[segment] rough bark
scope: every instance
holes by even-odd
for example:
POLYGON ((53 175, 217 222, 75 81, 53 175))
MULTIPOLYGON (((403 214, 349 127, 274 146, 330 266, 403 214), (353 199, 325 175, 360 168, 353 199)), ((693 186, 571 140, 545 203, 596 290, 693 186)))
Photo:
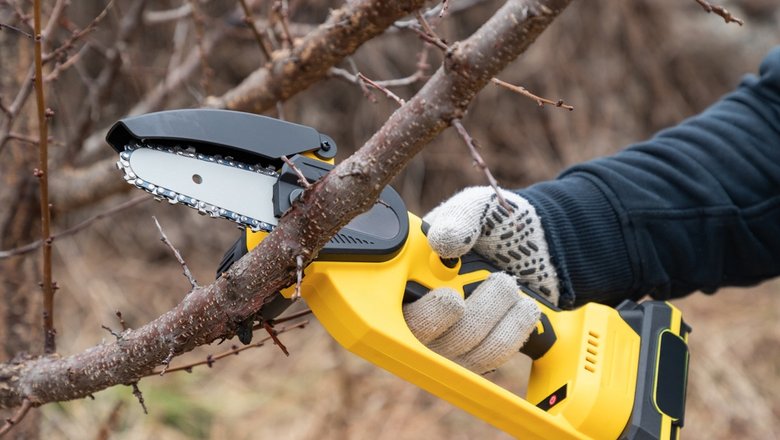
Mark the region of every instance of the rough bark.
POLYGON ((302 199, 281 220, 275 231, 252 252, 211 285, 193 290, 177 307, 139 329, 125 331, 118 342, 96 346, 78 354, 63 358, 51 356, 0 364, 0 407, 19 405, 25 397, 37 404, 78 398, 113 385, 133 383, 173 353, 179 354, 233 333, 237 323, 258 310, 268 296, 294 282, 296 257, 303 256, 307 264, 315 257, 318 250, 347 222, 373 204, 381 190, 427 142, 448 126, 452 119, 461 117, 472 99, 489 80, 528 47, 571 0, 510 0, 470 38, 451 47, 444 64, 424 87, 408 102, 396 111, 376 134, 358 152, 336 167, 332 172, 305 191, 302 199))

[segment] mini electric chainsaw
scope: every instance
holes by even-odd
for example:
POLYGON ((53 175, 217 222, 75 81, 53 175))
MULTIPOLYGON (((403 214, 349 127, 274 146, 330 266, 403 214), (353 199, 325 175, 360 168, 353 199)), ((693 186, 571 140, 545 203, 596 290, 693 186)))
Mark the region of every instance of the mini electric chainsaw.
MULTIPOLYGON (((665 301, 624 302, 615 308, 593 303, 574 310, 560 310, 530 289, 520 287, 518 294, 534 298, 542 311, 541 319, 522 350, 533 362, 525 397, 503 388, 428 349, 414 337, 404 321, 401 307, 437 287, 448 286, 466 296, 496 268, 487 260, 472 252, 458 259, 442 259, 430 248, 425 235, 428 226, 407 210, 399 195, 388 186, 372 208, 354 219, 329 241, 305 271, 300 293, 323 326, 343 347, 511 434, 524 439, 677 439, 683 424, 689 353, 686 340, 690 331, 677 308, 665 301)), ((299 172, 312 183, 332 169, 337 147, 334 140, 312 128, 257 115, 221 110, 174 110, 127 118, 115 123, 106 139, 119 154, 118 166, 127 182, 162 200, 195 208, 202 214, 233 221, 244 227, 240 238, 224 257, 218 275, 260 243, 301 193, 299 172), (281 158, 288 157, 296 167, 291 167, 281 158)), ((253 321, 273 319, 290 304, 294 288, 286 288, 236 330, 243 343, 250 341, 253 321)))

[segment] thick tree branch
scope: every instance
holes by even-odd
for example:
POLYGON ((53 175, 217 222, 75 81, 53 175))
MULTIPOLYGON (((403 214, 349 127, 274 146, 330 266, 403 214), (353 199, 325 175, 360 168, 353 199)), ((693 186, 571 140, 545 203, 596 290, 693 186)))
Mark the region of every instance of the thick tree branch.
POLYGON ((422 6, 425 2, 421 0, 386 1, 378 0, 361 0, 348 3, 341 8, 333 11, 328 20, 304 38, 302 42, 290 50, 277 51, 272 61, 254 72, 239 85, 219 98, 213 97, 207 100, 206 104, 211 107, 254 112, 258 113, 273 107, 279 101, 284 101, 327 75, 331 68, 356 51, 361 44, 380 34, 397 20, 413 12, 422 6))
POLYGON ((461 117, 476 94, 490 79, 527 48, 570 0, 510 0, 470 38, 453 46, 443 65, 420 91, 402 107, 395 111, 379 131, 355 154, 337 166, 333 171, 304 191, 302 199, 280 219, 279 225, 257 248, 236 263, 213 284, 195 289, 176 307, 143 327, 125 332, 122 340, 94 347, 81 353, 63 358, 52 356, 0 364, 0 407, 20 405, 26 397, 35 404, 79 398, 112 385, 134 383, 164 361, 172 350, 178 354, 234 333, 239 323, 258 311, 267 297, 295 282, 297 255, 310 262, 322 246, 351 219, 373 205, 383 187, 434 137, 448 126, 453 119, 461 117))

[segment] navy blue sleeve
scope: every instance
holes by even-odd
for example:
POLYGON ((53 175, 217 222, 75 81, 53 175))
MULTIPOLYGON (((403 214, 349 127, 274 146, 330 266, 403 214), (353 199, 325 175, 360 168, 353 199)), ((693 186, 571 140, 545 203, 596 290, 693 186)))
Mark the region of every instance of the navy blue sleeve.
POLYGON ((562 305, 570 307, 589 300, 615 304, 626 298, 636 299, 648 294, 657 299, 680 297, 698 290, 711 293, 721 287, 751 285, 780 274, 780 50, 778 46, 762 62, 759 76, 747 76, 737 89, 700 114, 661 132, 651 139, 631 146, 613 156, 587 162, 568 169, 556 180, 540 183, 520 191, 536 208, 540 215, 562 285, 562 305))

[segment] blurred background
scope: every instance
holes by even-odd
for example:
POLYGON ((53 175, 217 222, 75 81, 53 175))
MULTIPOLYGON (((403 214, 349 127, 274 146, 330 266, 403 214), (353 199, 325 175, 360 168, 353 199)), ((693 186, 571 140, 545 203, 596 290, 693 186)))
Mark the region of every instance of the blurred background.
MULTIPOLYGON (((575 1, 525 53, 498 77, 544 97, 574 105, 574 112, 545 106, 489 84, 474 101, 463 123, 482 146, 484 158, 502 186, 513 188, 552 178, 569 165, 611 153, 698 112, 737 85, 744 74, 757 71, 761 58, 780 41, 780 5, 774 0, 729 1, 722 4, 746 23, 742 27, 705 12, 694 0, 575 1)), ((289 439, 507 439, 507 435, 341 349, 311 317, 307 327, 280 335, 292 355, 286 357, 273 345, 248 350, 206 366, 140 381, 149 414, 145 415, 128 387, 118 386, 78 401, 45 405, 35 419, 43 439, 113 438, 117 439, 260 438, 289 439)), ((102 140, 106 127, 144 102, 208 40, 214 47, 196 61, 193 71, 144 110, 198 107, 207 96, 225 93, 262 64, 263 58, 236 1, 117 1, 97 29, 70 52, 81 55, 48 86, 49 105, 56 111, 52 123, 52 180, 106 162, 114 153, 102 140), (129 14, 140 14, 122 45, 116 44, 129 14), (108 88, 98 85, 109 61, 118 63, 108 88)), ((100 325, 118 328, 115 312, 119 309, 130 327, 139 327, 176 305, 190 288, 176 260, 160 241, 151 216, 156 216, 201 283, 211 282, 222 255, 240 233, 232 223, 200 217, 194 211, 149 201, 96 223, 78 234, 54 242, 54 276, 60 287, 56 299, 58 353, 71 354, 112 338, 100 325)), ((684 439, 780 439, 780 279, 749 289, 725 289, 710 297, 699 293, 675 302, 694 329, 690 339, 691 360, 684 439)), ((315 127, 335 139, 342 159, 361 146, 397 107, 378 92, 374 104, 355 85, 330 77, 282 104, 285 119, 315 127)), ((412 211, 422 214, 462 187, 486 183, 459 136, 450 128, 429 145, 393 183, 412 211)), ((413 75, 423 44, 411 30, 392 29, 360 48, 351 60, 360 71, 376 81, 413 75)), ((5 322, 0 338, 27 337, 37 350, 37 253, 2 261, 3 288, 30 292, 23 306, 35 329, 5 322)), ((9 103, 26 74, 32 52, 30 41, 5 30, 0 34, 0 102, 9 103)), ((438 33, 450 43, 468 36, 502 4, 497 1, 452 0, 450 15, 435 24, 438 33)), ((63 230, 142 193, 123 189, 115 194, 55 212, 55 231, 63 230)), ((325 19, 341 2, 295 0, 288 2, 293 35, 302 35, 325 19)), ((69 27, 83 27, 107 5, 104 1, 84 0, 72 3, 52 39, 67 40, 69 27)), ((524 389, 529 363, 519 356, 490 378, 519 393, 524 389)), ((20 168, 0 167, 0 220, 9 218, 20 168)), ((16 138, 0 149, 0 163, 19 163, 38 154, 36 147, 16 138)), ((237 339, 201 348, 173 361, 174 367, 228 350, 237 339)), ((23 22, 14 9, 29 9, 28 2, 0 1, 0 23, 23 22)), ((32 100, 14 130, 35 134, 32 100)), ((270 2, 255 2, 254 13, 260 22, 270 15, 270 2)), ((393 90, 406 99, 422 86, 420 82, 393 90)), ((429 49, 430 74, 442 60, 437 50, 429 49)), ((23 348, 6 342, 4 361, 23 348)), ((8 317, 19 304, 6 302, 8 317)))

